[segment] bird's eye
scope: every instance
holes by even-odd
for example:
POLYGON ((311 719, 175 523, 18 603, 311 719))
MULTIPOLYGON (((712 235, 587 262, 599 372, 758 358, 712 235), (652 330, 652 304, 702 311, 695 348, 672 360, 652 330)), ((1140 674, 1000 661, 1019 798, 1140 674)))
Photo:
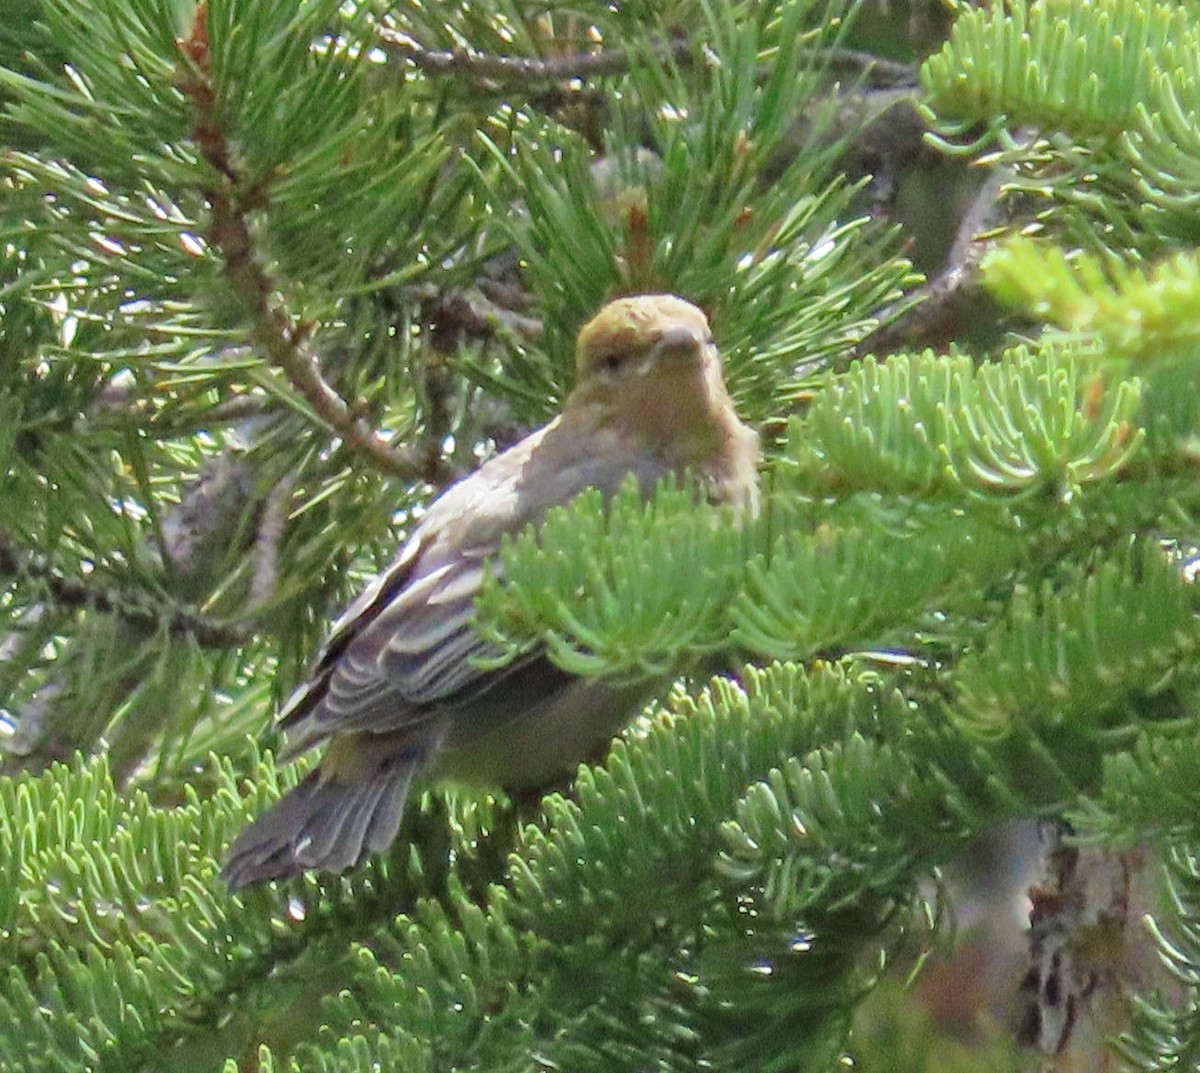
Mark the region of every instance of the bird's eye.
POLYGON ((622 364, 622 359, 619 354, 613 353, 602 357, 599 363, 602 370, 610 373, 618 371, 622 364))

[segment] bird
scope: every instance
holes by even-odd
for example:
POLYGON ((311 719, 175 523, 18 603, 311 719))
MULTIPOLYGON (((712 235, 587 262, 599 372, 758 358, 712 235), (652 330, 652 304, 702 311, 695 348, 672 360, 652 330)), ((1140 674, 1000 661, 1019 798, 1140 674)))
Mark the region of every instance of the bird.
POLYGON ((576 344, 575 383, 558 416, 444 491, 430 506, 388 567, 370 582, 333 625, 309 679, 293 693, 280 712, 278 726, 286 735, 283 762, 324 743, 319 763, 232 842, 222 872, 232 890, 313 870, 340 874, 394 842, 414 779, 442 779, 519 791, 541 788, 604 748, 646 701, 645 687, 568 674, 537 649, 499 668, 487 661, 497 650, 471 628, 473 602, 489 570, 498 574, 501 541, 592 487, 607 501, 631 478, 646 499, 664 478, 686 476, 706 499, 744 517, 757 511, 759 435, 739 418, 725 382, 720 356, 705 314, 693 303, 672 294, 640 294, 608 301, 580 330, 576 344))

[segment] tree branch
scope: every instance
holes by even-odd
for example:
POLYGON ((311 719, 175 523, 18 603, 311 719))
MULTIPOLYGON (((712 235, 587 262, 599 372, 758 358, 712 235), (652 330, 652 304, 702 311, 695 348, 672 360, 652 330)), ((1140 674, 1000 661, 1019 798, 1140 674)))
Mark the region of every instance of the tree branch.
MULTIPOLYGON (((481 81, 509 85, 565 81, 619 75, 628 72, 643 54, 617 48, 568 54, 549 58, 489 55, 472 49, 441 50, 428 48, 404 31, 382 26, 377 28, 377 36, 385 48, 409 60, 428 75, 459 74, 481 81)), ((868 84, 880 86, 913 85, 916 80, 916 67, 863 52, 846 49, 808 50, 813 57, 827 63, 831 69, 849 71, 862 76, 868 84)), ((674 37, 653 42, 650 55, 682 65, 690 64, 694 56, 694 44, 686 37, 674 37)))
POLYGON ((946 264, 940 272, 903 301, 904 312, 869 335, 856 346, 850 358, 879 354, 928 345, 940 345, 945 338, 954 335, 965 312, 976 308, 981 300, 990 300, 982 291, 978 266, 990 246, 987 234, 1003 223, 1012 213, 1012 208, 1000 197, 1007 172, 997 167, 984 182, 959 227, 946 264))
POLYGON ((98 393, 95 404, 86 417, 95 424, 109 419, 123 427, 132 421, 157 439, 194 434, 200 430, 210 430, 227 425, 243 423, 279 410, 279 403, 263 390, 257 389, 252 392, 231 396, 202 411, 164 414, 154 408, 148 399, 145 390, 134 385, 109 383, 98 393))
MULTIPOLYGON (((427 74, 460 74, 482 81, 491 81, 508 85, 561 81, 618 75, 627 72, 641 54, 617 48, 545 58, 489 55, 468 49, 436 50, 427 48, 407 33, 387 27, 377 27, 377 34, 384 47, 409 60, 427 74)), ((651 50, 654 56, 685 65, 691 60, 693 44, 685 38, 674 38, 655 43, 651 50)))
POLYGON ((1021 988, 1025 1008, 1018 1041, 1034 1048, 1043 1059, 1042 1070, 1108 1070, 1120 1067, 1112 1042, 1128 1029, 1134 1008, 1133 992, 1162 977, 1153 948, 1140 934, 1139 922, 1153 912, 1158 892, 1156 858, 1146 846, 1120 849, 1105 845, 1071 844, 1069 825, 1055 820, 1041 827, 1046 851, 1043 881, 1030 889, 1029 969, 1021 988))
POLYGON ((144 596, 107 588, 81 578, 69 578, 32 553, 17 550, 8 534, 0 531, 0 576, 18 577, 32 580, 39 584, 52 604, 69 609, 89 608, 114 615, 133 625, 150 630, 166 629, 170 634, 190 637, 203 647, 220 649, 238 647, 247 643, 254 634, 248 627, 210 618, 190 609, 167 606, 154 607, 146 605, 144 596))
POLYGON ((177 43, 185 63, 180 72, 179 85, 194 107, 196 118, 190 137, 215 173, 215 183, 206 193, 210 214, 207 238, 224 258, 227 275, 251 316, 253 340, 329 428, 383 471, 412 481, 428 477, 428 462, 396 449, 378 434, 368 421, 327 382, 307 340, 313 326, 295 322, 278 299, 279 288, 256 258, 246 207, 261 198, 261 192, 246 188, 234 164, 232 149, 215 113, 216 94, 210 76, 210 62, 205 3, 199 3, 189 36, 177 43))
POLYGON ((848 49, 818 50, 819 55, 825 57, 831 70, 842 70, 861 76, 867 85, 879 88, 892 88, 914 86, 917 81, 917 65, 892 60, 863 51, 848 49))

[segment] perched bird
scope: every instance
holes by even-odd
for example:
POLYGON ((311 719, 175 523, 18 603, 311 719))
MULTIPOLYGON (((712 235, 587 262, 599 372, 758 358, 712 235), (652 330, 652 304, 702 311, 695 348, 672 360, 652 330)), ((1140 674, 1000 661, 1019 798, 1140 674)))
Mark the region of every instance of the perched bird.
POLYGON ((704 314, 692 304, 672 295, 644 295, 611 301, 584 326, 578 337, 575 384, 561 415, 450 488, 433 503, 388 569, 373 581, 338 620, 309 680, 288 701, 279 719, 288 736, 286 758, 328 741, 318 766, 234 841, 223 871, 232 889, 313 869, 338 873, 393 842, 412 781, 418 772, 513 789, 538 787, 596 752, 636 713, 643 691, 570 675, 536 652, 499 669, 482 670, 476 657, 495 653, 471 628, 473 601, 503 538, 593 486, 609 497, 633 474, 646 497, 665 475, 690 473, 711 500, 753 511, 757 500, 758 435, 739 421, 723 380, 720 359, 704 314))

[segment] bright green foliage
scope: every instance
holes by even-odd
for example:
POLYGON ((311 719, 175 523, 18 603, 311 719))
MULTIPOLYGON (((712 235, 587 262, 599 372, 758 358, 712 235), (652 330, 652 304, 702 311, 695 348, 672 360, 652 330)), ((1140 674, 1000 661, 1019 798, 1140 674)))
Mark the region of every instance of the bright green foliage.
POLYGON ((793 917, 775 913, 757 882, 731 881, 719 862, 720 826, 746 785, 812 743, 879 723, 870 689, 829 670, 806 674, 795 665, 774 665, 764 670, 748 670, 744 690, 723 679, 616 748, 605 768, 581 772, 577 804, 552 797, 545 803, 548 831, 529 831, 527 854, 512 864, 513 897, 546 945, 544 960, 551 972, 547 1006, 579 1028, 561 1043, 564 1065, 593 1068, 628 1063, 638 1054, 653 1054, 665 1068, 689 1068, 706 1059, 721 1067, 823 1068, 836 1044, 837 1012, 860 979, 855 953, 895 938, 878 906, 862 906, 813 938, 812 957, 803 957, 793 917), (654 1013, 647 1033, 634 1028, 647 1013, 654 1013), (582 937, 577 926, 582 913, 591 922, 582 937), (603 950, 626 951, 621 957, 600 958, 603 950))
POLYGON ((1200 263, 1193 251, 1181 252, 1155 265, 1151 270, 1116 259, 1082 254, 1073 258, 1057 247, 1016 237, 989 255, 984 264, 985 277, 996 296, 1077 336, 1099 345, 1105 353, 1150 364, 1174 355, 1194 353, 1200 344, 1200 325, 1194 313, 1200 300, 1200 263))
POLYGON ((1197 1001, 1200 982, 1196 967, 1200 964, 1200 864, 1193 849, 1180 847, 1169 851, 1166 868, 1171 908, 1165 915, 1167 923, 1153 925, 1153 933, 1162 959, 1175 981, 1182 986, 1187 997, 1181 1006, 1160 1008, 1148 1003, 1140 1003, 1135 1013, 1133 1033, 1121 1042, 1123 1055, 1134 1068, 1157 1070, 1194 1066, 1200 1057, 1200 1005, 1197 1001))
MULTIPOLYGON (((1200 269, 1193 249, 1179 252, 1149 267, 1104 253, 1070 255, 1046 243, 1013 237, 986 258, 982 271, 996 296, 1055 326, 1084 354, 1105 354, 1111 368, 1124 368, 1138 373, 1143 403, 1135 419, 1143 424, 1153 452, 1176 453, 1182 440, 1191 444, 1200 419, 1200 395, 1196 378, 1196 356, 1200 351, 1200 269)), ((1111 441, 1131 452, 1136 444, 1126 419, 1107 425, 1111 441)), ((1112 393, 1098 377, 1081 389, 1104 392, 1103 405, 1112 407, 1112 393)), ((1109 451, 1108 460, 1115 461, 1119 454, 1109 451)))
POLYGON ((1052 0, 1046 3, 1019 2, 963 11, 945 47, 921 69, 930 115, 946 149, 972 130, 962 153, 995 146, 991 157, 1017 166, 1012 188, 1057 200, 1060 210, 1043 216, 1046 223, 1103 248, 1162 250, 1164 240, 1195 236, 1195 192, 1200 182, 1200 143, 1193 118, 1200 103, 1200 28, 1186 5, 1135 0, 1052 0), (984 124, 986 133, 975 137, 975 125, 984 124))
MULTIPOLYGON (((351 881, 309 882, 285 896, 259 891, 231 900, 218 877, 213 852, 296 777, 278 777, 268 758, 252 769, 252 782, 240 782, 229 764, 214 762, 206 774, 211 783, 203 799, 189 787, 187 804, 166 808, 151 806, 142 793, 129 800, 117 793, 102 761, 70 769, 58 766, 42 777, 6 783, 4 843, 19 847, 6 878, 5 921, 0 936, 10 959, 0 1010, 0 1035, 6 1042, 0 1070, 73 1070, 93 1061, 99 1069, 153 1068, 154 1056, 169 1045, 194 1062, 219 1060, 220 1050, 263 1030, 256 1005, 230 1010, 230 998, 275 964, 291 963, 279 987, 297 994, 322 974, 348 972, 345 944, 355 933, 357 914, 367 907, 412 905, 416 897, 445 891, 447 839, 419 835, 422 856, 406 844, 391 860, 381 860, 351 881), (222 1039, 215 1039, 200 1026, 221 1023, 222 1039), (62 1015, 44 1019, 43 1009, 60 1010, 62 1015)), ((446 831, 446 813, 417 810, 405 822, 410 826, 429 822, 446 831)), ((470 848, 459 847, 460 867, 469 874, 470 848)))
POLYGON ((762 863, 764 899, 781 915, 859 907, 902 895, 921 848, 918 833, 937 829, 937 815, 905 788, 913 786, 917 773, 908 760, 889 746, 872 743, 859 735, 806 756, 790 758, 782 770, 773 771, 767 781, 752 788, 739 804, 737 821, 727 826, 728 853, 738 863, 737 874, 756 874, 747 862, 762 863), (887 842, 885 831, 899 818, 909 825, 887 842), (843 866, 835 869, 826 864, 835 855, 849 854, 843 866), (885 797, 879 792, 886 786, 893 792, 885 797))
POLYGON ((1083 802, 1071 819, 1085 837, 1103 838, 1116 844, 1134 844, 1149 834, 1166 842, 1188 838, 1193 832, 1200 788, 1200 741, 1180 733, 1182 727, 1168 723, 1164 728, 1144 731, 1129 750, 1112 756, 1105 761, 1103 786, 1097 802, 1083 802))
MULTIPOLYGON (((273 789, 273 769, 261 762, 252 794, 241 798, 224 768, 218 791, 179 810, 122 805, 101 764, 15 783, 16 796, 55 815, 59 802, 95 800, 103 818, 123 824, 130 836, 106 847, 107 869, 67 872, 62 882, 87 893, 77 901, 61 898, 59 920, 86 913, 85 922, 52 938, 36 919, 21 919, 4 933, 33 962, 28 980, 14 964, 0 1007, 6 1039, 28 1041, 12 1069, 67 1069, 100 1054, 103 1068, 136 1068, 167 1043, 195 1062, 215 1044, 202 1026, 215 1017, 229 1046, 271 993, 301 995, 301 984, 327 980, 335 993, 322 1016, 326 1032, 298 1052, 299 1068, 347 1069, 368 1060, 523 1068, 531 1050, 577 1069, 655 1051, 671 1069, 705 1058, 731 1064, 761 1053, 765 1037, 748 1033, 747 1017, 766 1018, 776 1068, 836 1052, 835 1015, 854 990, 861 944, 895 941, 882 905, 843 916, 811 957, 802 957, 789 919, 763 900, 760 912, 742 915, 735 894, 760 899, 757 882, 731 884, 718 861, 720 825, 745 785, 822 739, 900 728, 906 707, 900 698, 854 682, 841 673, 778 665, 749 673, 746 691, 718 679, 710 692, 641 728, 636 745, 619 745, 605 768, 584 772, 577 803, 548 798, 545 827, 526 829, 509 863, 511 889, 471 890, 473 867, 513 837, 502 817, 456 816, 454 855, 441 858, 422 823, 446 823, 446 813, 418 813, 405 827, 424 849, 405 866, 408 844, 352 881, 257 892, 232 901, 216 885, 211 862, 136 876, 150 829, 170 835, 186 854, 201 840, 214 845, 273 789), (43 1023, 35 1011, 45 1004, 81 1015, 43 1023), (648 1040, 636 1015, 654 1009, 656 1027, 648 1040), (733 1003, 749 985, 767 1005, 733 1003), (242 995, 238 1010, 217 1014, 231 994, 242 995), (616 948, 629 953, 609 963, 596 952, 616 948), (759 980, 747 977, 746 936, 759 980), (281 977, 254 981, 270 964, 281 977), (339 945, 356 936, 362 944, 339 953, 339 945), (743 919, 729 935, 730 913, 743 919), (714 897, 714 883, 733 898, 714 897)), ((82 831, 51 819, 17 872, 21 901, 44 884, 39 861, 90 860, 82 831)), ((258 1025, 276 1048, 294 1046, 295 1022, 258 1025)))
POLYGON ((1164 3, 1147 4, 1131 0, 1055 0, 1042 4, 991 5, 962 13, 955 23, 950 40, 922 69, 931 106, 944 116, 972 119, 982 115, 1001 117, 1006 125, 1030 123, 1117 138, 1136 120, 1140 104, 1148 99, 1157 80, 1154 69, 1174 66, 1169 60, 1187 53, 1196 33, 1185 7, 1164 3))
POLYGON ((1196 19, 1186 5, 1105 0, 1019 3, 961 12, 947 45, 922 68, 930 115, 942 140, 1006 166, 1014 207, 1030 195, 1038 220, 1025 231, 1066 237, 1083 251, 1025 237, 1008 239, 985 260, 984 277, 999 298, 1042 322, 1095 373, 1081 382, 1081 413, 1092 419, 1137 372, 1140 401, 1111 428, 1113 446, 1131 447, 1136 426, 1145 434, 1141 452, 1123 460, 1124 480, 1071 492, 1057 538, 1038 544, 1032 563, 1064 555, 1043 577, 1017 580, 1003 613, 982 630, 955 670, 954 716, 969 734, 1012 741, 1031 732, 1074 749, 1077 772, 1093 757, 1095 782, 1069 812, 1080 836, 1098 844, 1156 849, 1168 856, 1167 887, 1172 902, 1156 926, 1161 954, 1175 993, 1141 997, 1122 1055, 1132 1068, 1161 1069, 1194 1066, 1198 1052, 1195 922, 1196 826, 1195 509, 1179 502, 1193 478, 1197 409, 1196 197, 1200 184, 1197 113, 1200 96, 1196 19), (1158 495, 1161 508, 1141 513, 1158 495))
POLYGON ((552 509, 540 529, 506 542, 499 573, 505 584, 491 584, 477 601, 481 632, 504 649, 497 663, 505 663, 537 642, 545 645, 557 663, 576 674, 611 673, 628 680, 669 678, 682 664, 684 653, 700 657, 724 647, 730 629, 725 611, 736 591, 748 539, 733 512, 698 506, 694 493, 663 485, 651 505, 644 506, 632 480, 612 501, 606 514, 599 491, 588 491, 568 507, 552 509), (578 601, 581 584, 591 598, 578 601))
POLYGON ((1139 400, 1138 381, 1125 378, 1106 388, 1103 371, 1094 360, 1046 346, 1035 353, 1024 347, 1005 352, 997 361, 977 367, 968 356, 899 356, 880 363, 871 358, 854 368, 816 402, 806 423, 795 427, 791 439, 803 465, 828 468, 839 486, 968 493, 1042 494, 1068 490, 1117 473, 1136 450, 1141 436, 1134 428, 1139 400))
POLYGON ((970 727, 982 733, 1007 734, 1016 721, 1066 723, 1076 720, 1101 723, 1109 710, 1119 709, 1133 697, 1151 695, 1164 686, 1166 677, 1200 642, 1193 585, 1179 576, 1178 564, 1169 562, 1160 548, 1137 545, 1090 566, 1087 573, 1045 583, 1038 592, 1017 591, 1006 616, 982 636, 980 650, 965 657, 958 671, 958 706, 970 727))

